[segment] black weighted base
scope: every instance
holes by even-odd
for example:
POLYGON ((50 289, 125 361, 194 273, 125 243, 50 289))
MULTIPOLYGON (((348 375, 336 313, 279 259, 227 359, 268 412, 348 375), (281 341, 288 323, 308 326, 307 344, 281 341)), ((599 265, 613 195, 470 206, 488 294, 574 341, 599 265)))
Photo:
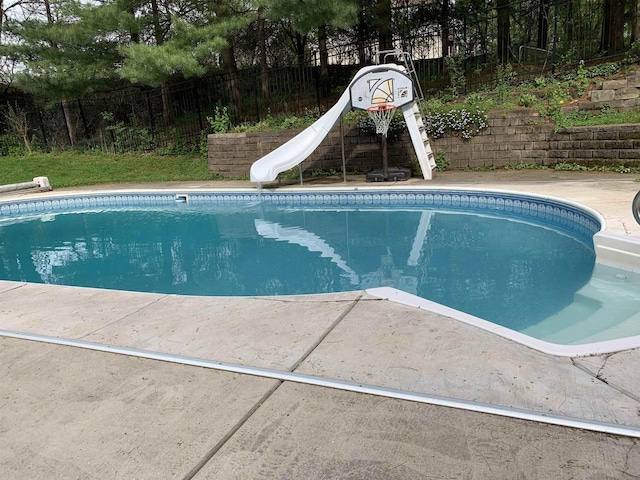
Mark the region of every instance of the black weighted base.
POLYGON ((369 182, 397 181, 403 181, 409 179, 411 176, 411 170, 407 168, 398 167, 400 168, 389 168, 387 178, 384 177, 383 170, 375 170, 371 171, 366 174, 366 181, 369 182))
POLYGON ((633 215, 636 221, 636 222, 640 224, 640 192, 638 192, 635 197, 632 203, 632 209, 633 215))

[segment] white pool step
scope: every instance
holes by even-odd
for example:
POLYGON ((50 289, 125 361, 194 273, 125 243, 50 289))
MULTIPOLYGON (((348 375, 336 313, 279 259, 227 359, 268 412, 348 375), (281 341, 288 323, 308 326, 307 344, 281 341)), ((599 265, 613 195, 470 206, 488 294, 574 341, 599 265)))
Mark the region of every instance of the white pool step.
POLYGON ((617 277, 621 273, 604 266, 596 265, 592 279, 574 295, 574 302, 556 314, 522 331, 522 333, 554 343, 567 344, 580 344, 601 341, 633 335, 640 335, 640 286, 636 277, 631 274, 623 278, 617 277))

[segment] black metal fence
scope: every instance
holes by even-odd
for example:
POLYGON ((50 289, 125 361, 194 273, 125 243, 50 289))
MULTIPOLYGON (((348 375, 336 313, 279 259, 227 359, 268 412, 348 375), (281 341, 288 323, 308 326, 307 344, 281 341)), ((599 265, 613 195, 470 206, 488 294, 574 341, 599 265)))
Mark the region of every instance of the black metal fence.
MULTIPOLYGON (((312 111, 320 114, 332 106, 361 65, 357 45, 341 45, 334 56, 328 58, 328 69, 322 70, 317 54, 310 54, 296 65, 270 69, 264 75, 257 66, 230 73, 211 74, 199 79, 173 79, 162 88, 131 88, 88 98, 81 98, 47 107, 36 107, 22 96, 19 102, 0 101, 0 112, 19 104, 26 117, 30 138, 36 147, 45 151, 72 147, 98 149, 111 152, 160 150, 169 153, 179 153, 199 150, 206 134, 212 131, 211 119, 226 113, 232 125, 263 120, 268 116, 299 115, 312 111)), ((511 51, 510 55, 519 79, 529 79, 562 68, 575 69, 575 64, 557 54, 555 42, 549 50, 532 46, 532 42, 511 51)), ((462 68, 466 75, 465 90, 470 91, 495 86, 496 55, 482 51, 464 57, 462 68)), ((450 81, 444 57, 414 59, 417 74, 426 95, 448 88, 450 81)), ((21 142, 10 130, 0 114, 0 156, 20 149, 21 142)), ((412 49, 437 40, 439 33, 435 32, 430 39, 404 37, 398 46, 406 45, 412 49)), ((377 56, 377 44, 371 43, 366 49, 369 61, 377 56)), ((471 26, 458 27, 458 31, 470 32, 471 26)), ((470 34, 466 33, 458 39, 462 45, 470 34)), ((571 50, 567 47, 557 52, 571 50)))

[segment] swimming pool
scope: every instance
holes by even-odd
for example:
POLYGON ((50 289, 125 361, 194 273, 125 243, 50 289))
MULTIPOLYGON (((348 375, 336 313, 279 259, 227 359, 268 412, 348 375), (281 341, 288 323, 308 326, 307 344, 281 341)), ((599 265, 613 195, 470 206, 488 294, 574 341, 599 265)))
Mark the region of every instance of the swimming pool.
POLYGON ((618 271, 605 271, 595 264, 592 236, 602 228, 597 213, 557 200, 506 192, 488 192, 453 190, 417 190, 389 191, 365 189, 308 193, 204 192, 141 192, 51 197, 0 203, 0 278, 10 280, 195 295, 284 295, 386 288, 396 289, 535 338, 563 344, 592 342, 630 333, 620 326, 635 314, 634 307, 618 309, 621 317, 600 328, 615 308, 603 309, 602 292, 610 277, 626 286, 625 306, 637 293, 636 279, 629 273, 622 283, 618 271), (589 327, 570 328, 589 318, 589 327))

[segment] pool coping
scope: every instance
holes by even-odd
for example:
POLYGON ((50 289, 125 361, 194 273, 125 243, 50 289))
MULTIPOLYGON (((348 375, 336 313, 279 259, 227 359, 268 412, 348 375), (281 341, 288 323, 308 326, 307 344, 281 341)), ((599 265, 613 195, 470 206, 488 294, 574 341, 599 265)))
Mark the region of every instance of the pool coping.
MULTIPOLYGON (((605 217, 598 211, 581 203, 555 196, 509 189, 457 186, 401 184, 395 183, 391 186, 366 185, 352 186, 290 186, 282 190, 286 194, 317 192, 325 193, 336 192, 375 192, 430 191, 489 193, 520 196, 563 204, 582 211, 596 219, 600 224, 600 230, 593 235, 597 263, 640 273, 640 238, 629 237, 606 231, 607 225, 605 217)), ((640 335, 605 341, 578 345, 564 345, 543 341, 463 312, 391 287, 379 287, 365 290, 370 295, 415 308, 422 309, 460 321, 547 354, 564 357, 574 357, 604 354, 640 348, 640 335)), ((93 189, 69 191, 29 192, 18 196, 0 197, 0 206, 5 203, 19 201, 30 201, 40 198, 58 199, 97 195, 105 196, 122 194, 127 195, 146 194, 157 192, 175 196, 176 200, 185 199, 188 203, 190 194, 260 194, 255 188, 239 187, 207 187, 171 188, 131 188, 95 190, 93 189)), ((281 189, 273 188, 261 188, 263 193, 273 193, 281 189)))

